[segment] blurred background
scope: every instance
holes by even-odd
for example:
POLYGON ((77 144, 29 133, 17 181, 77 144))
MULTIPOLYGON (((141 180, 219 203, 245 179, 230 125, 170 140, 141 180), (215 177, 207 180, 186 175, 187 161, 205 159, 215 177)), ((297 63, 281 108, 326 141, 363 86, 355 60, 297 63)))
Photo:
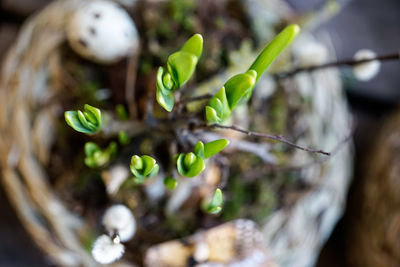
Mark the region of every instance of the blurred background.
MULTIPOLYGON (((395 110, 400 99, 400 66, 399 61, 383 62, 380 74, 371 81, 348 85, 345 84, 346 95, 357 125, 354 135, 356 158, 356 162, 353 182, 348 195, 348 208, 321 253, 317 265, 322 267, 337 266, 351 266, 346 261, 346 242, 348 242, 349 225, 353 219, 351 206, 358 184, 363 183, 363 174, 361 170, 368 159, 366 158, 385 119, 395 110)), ((392 53, 400 50, 400 1, 396 0, 377 1, 373 0, 342 0, 344 6, 340 13, 329 21, 315 29, 316 36, 328 31, 331 36, 338 59, 344 59, 351 58, 358 49, 369 48, 380 54, 392 53)), ((0 187, 0 208, 3 213, 0 220, 0 266, 48 266, 43 256, 25 232, 3 192, 0 187)), ((28 16, 44 7, 51 0, 1 0, 0 5, 0 61, 4 56, 7 49, 16 37, 21 24, 28 16)), ((318 9, 327 1, 319 0, 286 0, 297 12, 307 12, 318 9)))

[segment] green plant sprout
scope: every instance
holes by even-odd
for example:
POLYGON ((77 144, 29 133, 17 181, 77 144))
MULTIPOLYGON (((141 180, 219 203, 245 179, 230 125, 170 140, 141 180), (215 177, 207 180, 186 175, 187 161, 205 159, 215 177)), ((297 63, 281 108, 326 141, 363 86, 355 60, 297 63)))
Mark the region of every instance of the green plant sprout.
POLYGON ((131 140, 131 139, 128 134, 124 131, 119 131, 118 134, 118 140, 121 145, 126 145, 130 144, 131 140))
POLYGON ((118 104, 115 109, 115 112, 117 116, 120 120, 125 121, 129 119, 129 116, 127 111, 123 105, 119 104, 118 104))
POLYGON ((224 85, 211 99, 208 106, 205 107, 207 121, 210 123, 220 123, 224 121, 228 118, 235 107, 241 100, 250 98, 253 89, 261 76, 283 50, 292 42, 299 32, 299 26, 294 24, 288 26, 271 41, 263 50, 255 60, 247 72, 233 76, 224 85))
POLYGON ((199 59, 202 53, 203 45, 203 37, 199 34, 195 34, 184 44, 180 51, 176 52, 169 56, 167 63, 167 67, 166 71, 163 67, 159 67, 157 74, 157 79, 156 83, 157 89, 156 98, 158 103, 166 110, 170 112, 174 106, 174 98, 173 91, 174 91, 180 88, 190 79, 193 74, 199 59))
POLYGON ((168 189, 173 190, 175 189, 178 184, 177 180, 170 176, 169 176, 164 179, 164 184, 168 189))
POLYGON ((204 144, 200 141, 197 142, 194 148, 194 152, 186 153, 181 153, 177 156, 176 161, 177 169, 180 175, 192 178, 200 174, 204 170, 205 166, 205 159, 215 155, 225 148, 230 142, 226 139, 220 139, 215 141, 204 144))
POLYGON ((97 168, 102 167, 109 163, 110 160, 116 155, 117 149, 117 145, 115 142, 111 142, 107 148, 103 150, 96 144, 92 142, 87 142, 84 147, 85 154, 86 156, 84 160, 85 164, 89 167, 92 168, 97 168))
POLYGON ((101 121, 101 111, 95 107, 85 104, 83 113, 81 110, 75 111, 67 111, 64 113, 65 119, 68 125, 72 127, 76 131, 88 134, 93 134, 97 132, 101 129, 102 122, 101 121))
MULTIPOLYGON (((205 109, 205 113, 207 122, 214 125, 205 126, 210 129, 215 127, 235 130, 249 135, 250 132, 231 126, 225 126, 219 123, 225 122, 239 102, 248 100, 251 96, 253 90, 261 76, 277 57, 294 39, 299 31, 299 26, 293 24, 288 26, 271 41, 261 52, 247 71, 231 77, 211 99, 205 109)), ((156 79, 156 100, 166 111, 172 112, 175 102, 174 93, 184 85, 192 76, 203 50, 203 39, 200 34, 196 34, 189 38, 180 50, 170 55, 167 61, 167 68, 159 67, 156 79)), ((206 168, 206 160, 222 151, 230 142, 226 139, 220 139, 205 144, 199 140, 195 145, 192 152, 177 154, 174 159, 178 173, 182 176, 191 178, 200 174, 206 168)), ((102 117, 99 109, 86 104, 83 111, 65 111, 65 119, 67 124, 77 131, 88 134, 94 134, 102 128, 102 117)), ((136 183, 142 183, 159 173, 160 167, 154 158, 146 155, 141 156, 135 155, 131 159, 130 168, 136 183)), ((85 144, 85 163, 88 167, 95 168, 106 166, 116 153, 117 145, 114 141, 104 150, 94 143, 89 142, 85 144)), ((205 212, 216 214, 221 211, 223 199, 222 192, 218 187, 215 192, 210 203, 203 203, 202 208, 205 212)), ((297 148, 316 153, 323 153, 323 151, 307 149, 290 142, 280 136, 252 133, 254 135, 280 141, 297 148)), ((129 125, 130 121, 128 113, 123 105, 117 105, 115 112, 118 119, 129 125)), ((118 139, 121 145, 126 145, 130 143, 131 137, 127 132, 117 129, 118 139)), ((164 180, 164 185, 171 190, 177 188, 178 182, 173 176, 167 176, 164 180)))
POLYGON ((220 212, 222 209, 223 200, 223 196, 222 191, 218 188, 217 188, 210 202, 211 203, 205 204, 203 206, 203 210, 208 213, 212 214, 216 214, 220 212))
POLYGON ((131 159, 130 169, 132 173, 135 177, 135 182, 140 183, 142 183, 149 178, 150 178, 158 174, 159 170, 159 165, 157 164, 155 159, 151 157, 146 155, 140 156, 134 155, 131 159))

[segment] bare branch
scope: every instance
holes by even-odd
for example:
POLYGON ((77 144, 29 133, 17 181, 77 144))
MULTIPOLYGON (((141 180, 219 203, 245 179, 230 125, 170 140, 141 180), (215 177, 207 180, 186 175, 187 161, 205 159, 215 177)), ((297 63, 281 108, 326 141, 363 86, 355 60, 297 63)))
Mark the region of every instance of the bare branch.
POLYGON ((326 162, 331 158, 335 156, 338 152, 340 152, 344 145, 350 141, 353 133, 352 129, 349 134, 345 136, 342 140, 340 140, 330 153, 330 157, 319 158, 307 163, 294 166, 280 166, 273 164, 267 164, 259 168, 252 169, 248 171, 246 175, 249 177, 253 177, 254 179, 257 177, 263 177, 263 175, 273 172, 282 171, 297 171, 312 167, 318 165, 320 165, 326 162))
POLYGON ((277 79, 282 79, 289 78, 296 75, 297 74, 303 72, 310 72, 321 69, 333 67, 346 66, 354 66, 358 64, 364 63, 377 60, 380 61, 399 60, 400 58, 400 53, 395 53, 391 54, 385 55, 380 55, 373 58, 360 60, 350 59, 338 61, 330 62, 325 64, 312 66, 295 68, 295 69, 285 72, 277 73, 273 74, 273 77, 277 79))
POLYGON ((137 46, 136 50, 133 55, 129 57, 128 62, 126 74, 125 95, 128 105, 128 107, 131 118, 137 118, 137 114, 135 94, 135 87, 137 67, 139 57, 140 53, 140 46, 138 43, 137 46))
POLYGON ((281 135, 274 135, 254 132, 242 129, 236 126, 226 126, 217 124, 213 124, 208 126, 208 128, 217 128, 233 130, 239 132, 240 132, 249 136, 253 136, 270 139, 273 140, 284 143, 288 145, 307 152, 321 154, 328 156, 330 156, 330 153, 325 151, 321 150, 312 149, 298 145, 286 139, 281 135))
MULTIPOLYGON (((275 165, 277 161, 276 157, 270 152, 271 148, 271 145, 267 143, 257 143, 249 141, 241 140, 235 140, 230 143, 229 147, 226 148, 227 152, 230 149, 242 151, 251 153, 256 155, 265 163, 269 165, 275 165)), ((223 136, 213 132, 204 132, 198 135, 188 136, 191 138, 190 142, 194 145, 199 139, 208 142, 214 141, 214 140, 223 138, 223 136)))

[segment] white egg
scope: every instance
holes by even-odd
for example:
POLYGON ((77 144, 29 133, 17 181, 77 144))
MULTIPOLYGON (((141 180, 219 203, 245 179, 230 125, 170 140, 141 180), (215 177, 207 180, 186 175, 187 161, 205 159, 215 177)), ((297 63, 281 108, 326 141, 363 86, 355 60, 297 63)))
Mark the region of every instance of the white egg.
POLYGON ((136 224, 135 219, 130 209, 123 205, 119 204, 118 205, 114 205, 107 209, 103 217, 102 222, 107 231, 111 232, 115 231, 119 236, 121 241, 124 242, 130 240, 133 236, 136 231, 136 224))
POLYGON ((126 56, 133 53, 137 49, 138 39, 138 34, 134 23, 126 11, 120 6, 113 2, 102 0, 95 0, 85 4, 72 15, 67 25, 67 37, 70 45, 80 56, 99 63, 113 63, 126 56))

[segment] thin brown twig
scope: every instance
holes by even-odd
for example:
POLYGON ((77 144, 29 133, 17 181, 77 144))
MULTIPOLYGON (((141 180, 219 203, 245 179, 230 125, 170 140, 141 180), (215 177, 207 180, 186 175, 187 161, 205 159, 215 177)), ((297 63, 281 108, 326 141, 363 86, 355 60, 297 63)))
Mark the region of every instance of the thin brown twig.
POLYGON ((364 63, 377 60, 378 61, 400 60, 400 53, 392 53, 394 54, 379 55, 373 58, 367 59, 356 60, 354 59, 349 59, 331 62, 324 64, 320 65, 316 65, 305 67, 299 67, 289 71, 285 72, 277 73, 273 74, 274 79, 282 79, 289 78, 299 73, 304 72, 310 72, 321 69, 333 67, 346 66, 354 66, 358 64, 364 63))
POLYGON ((136 76, 138 60, 140 53, 140 46, 138 43, 137 46, 136 50, 133 55, 129 56, 128 63, 126 75, 125 96, 128 104, 128 107, 131 118, 137 118, 137 114, 135 94, 135 88, 136 76))
POLYGON ((264 177, 263 175, 268 174, 272 172, 283 171, 297 171, 306 169, 314 166, 323 164, 336 155, 344 146, 344 145, 350 141, 353 134, 353 130, 351 130, 349 134, 345 136, 342 140, 340 140, 332 150, 329 157, 319 158, 307 163, 294 166, 281 166, 273 164, 267 164, 259 168, 252 169, 247 172, 246 176, 251 177, 254 179, 264 177))
POLYGON ((333 157, 334 156, 342 149, 344 145, 350 141, 353 134, 353 130, 352 129, 348 135, 347 135, 341 140, 336 145, 329 153, 330 153, 330 157, 320 158, 317 159, 308 163, 296 166, 289 166, 283 167, 283 169, 288 170, 297 170, 311 167, 313 166, 322 164, 329 160, 329 158, 333 157))
POLYGON ((331 154, 331 153, 320 150, 312 149, 298 145, 286 139, 281 135, 274 135, 254 132, 239 128, 239 127, 233 125, 229 126, 226 126, 218 124, 213 124, 206 127, 211 128, 217 128, 233 130, 239 132, 240 132, 249 136, 253 136, 265 138, 273 140, 284 143, 288 145, 307 152, 314 153, 322 154, 328 156, 332 155, 331 154))

